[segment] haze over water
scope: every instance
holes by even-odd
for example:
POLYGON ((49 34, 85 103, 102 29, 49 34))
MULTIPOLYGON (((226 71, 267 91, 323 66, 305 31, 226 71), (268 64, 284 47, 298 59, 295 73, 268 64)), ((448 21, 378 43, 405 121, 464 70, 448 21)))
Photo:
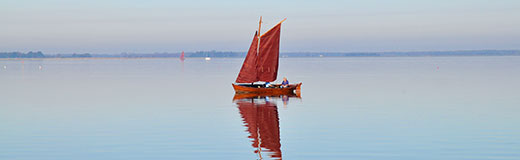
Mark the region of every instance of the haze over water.
MULTIPOLYGON (((237 103, 232 100, 234 93, 231 83, 235 80, 242 63, 243 58, 215 58, 210 61, 193 57, 182 62, 177 59, 54 59, 32 60, 0 60, 0 159, 38 160, 105 159, 258 159, 246 121, 237 103)), ((275 107, 276 120, 267 123, 279 123, 269 131, 278 130, 281 155, 283 159, 430 159, 520 159, 520 129, 519 125, 520 101, 520 57, 385 57, 349 58, 280 58, 279 79, 286 76, 291 83, 303 82, 301 99, 290 98, 286 106, 280 99, 268 99, 275 107)), ((262 153, 264 159, 269 159, 271 153, 262 153)))

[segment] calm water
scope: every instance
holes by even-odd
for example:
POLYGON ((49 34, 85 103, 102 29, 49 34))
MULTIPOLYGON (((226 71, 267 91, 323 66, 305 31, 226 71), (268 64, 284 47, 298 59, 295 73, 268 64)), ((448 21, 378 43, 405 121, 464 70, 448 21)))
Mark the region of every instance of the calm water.
POLYGON ((257 159, 261 158, 306 159, 436 159, 520 159, 520 78, 520 57, 431 57, 399 58, 285 58, 280 60, 279 77, 287 76, 290 82, 303 82, 302 98, 276 98, 233 101, 234 92, 231 86, 240 68, 243 59, 238 58, 205 60, 201 59, 188 59, 182 63, 177 59, 106 59, 90 60, 86 59, 58 60, 0 60, 0 159, 34 160, 107 159, 257 159))

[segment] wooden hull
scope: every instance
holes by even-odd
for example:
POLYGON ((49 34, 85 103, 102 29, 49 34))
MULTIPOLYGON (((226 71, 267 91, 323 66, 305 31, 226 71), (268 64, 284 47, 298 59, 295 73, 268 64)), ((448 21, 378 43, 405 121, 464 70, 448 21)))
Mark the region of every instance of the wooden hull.
POLYGON ((260 98, 265 97, 269 97, 274 98, 279 97, 277 98, 284 96, 301 99, 301 94, 297 93, 281 94, 259 93, 236 93, 233 98, 234 102, 236 100, 245 99, 260 98))
POLYGON ((279 94, 277 95, 286 94, 294 94, 296 89, 296 92, 299 92, 301 87, 302 83, 297 83, 299 84, 290 84, 289 87, 283 88, 262 88, 264 87, 259 88, 244 86, 233 84, 232 85, 236 93, 255 93, 274 94, 279 94))

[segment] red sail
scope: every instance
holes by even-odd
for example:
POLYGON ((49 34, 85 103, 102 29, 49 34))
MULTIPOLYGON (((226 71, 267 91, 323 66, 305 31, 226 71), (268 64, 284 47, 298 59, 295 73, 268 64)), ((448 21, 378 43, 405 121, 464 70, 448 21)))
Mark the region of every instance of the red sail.
MULTIPOLYGON (((251 136, 247 137, 252 139, 252 146, 258 149, 257 147, 265 148, 264 152, 268 152, 270 156, 274 159, 281 159, 282 157, 280 138, 279 120, 278 116, 277 107, 275 104, 267 102, 264 104, 257 104, 253 102, 242 101, 237 103, 241 115, 243 119, 244 124, 247 128, 250 135, 251 136)), ((257 150, 254 152, 258 152, 261 150, 257 150)))
POLYGON ((184 51, 182 51, 180 58, 181 61, 185 60, 185 58, 184 51))
POLYGON ((252 83, 258 81, 257 73, 256 69, 257 61, 257 55, 258 37, 256 32, 253 40, 245 59, 239 74, 236 80, 237 83, 252 83))
POLYGON ((279 61, 279 51, 280 37, 281 23, 280 23, 265 33, 260 37, 260 47, 258 55, 257 64, 257 71, 258 77, 257 81, 271 82, 277 80, 277 74, 279 61))

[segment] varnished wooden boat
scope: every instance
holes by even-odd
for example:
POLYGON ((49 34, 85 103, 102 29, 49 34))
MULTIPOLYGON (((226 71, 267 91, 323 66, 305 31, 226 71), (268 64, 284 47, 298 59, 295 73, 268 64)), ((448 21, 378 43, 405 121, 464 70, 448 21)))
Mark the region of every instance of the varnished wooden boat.
POLYGON ((301 97, 301 96, 300 92, 292 93, 279 94, 267 93, 269 92, 263 93, 247 93, 243 92, 245 93, 236 93, 233 98, 233 101, 237 100, 246 99, 256 98, 267 97, 273 98, 285 96, 290 97, 296 98, 300 99, 301 97))
POLYGON ((248 52, 245 58, 240 71, 234 84, 232 85, 236 93, 257 93, 280 94, 290 94, 300 90, 302 83, 295 84, 291 84, 287 87, 280 87, 280 85, 273 85, 269 87, 265 87, 264 85, 254 84, 256 82, 274 82, 277 78, 279 62, 279 52, 280 38, 281 24, 285 19, 266 32, 261 34, 260 30, 262 21, 260 17, 259 28, 254 36, 248 52))
POLYGON ((297 83, 299 84, 291 84, 287 87, 283 88, 280 87, 275 85, 275 87, 267 88, 260 85, 244 85, 232 84, 233 87, 236 93, 263 93, 271 95, 293 94, 300 91, 302 83, 297 83))

